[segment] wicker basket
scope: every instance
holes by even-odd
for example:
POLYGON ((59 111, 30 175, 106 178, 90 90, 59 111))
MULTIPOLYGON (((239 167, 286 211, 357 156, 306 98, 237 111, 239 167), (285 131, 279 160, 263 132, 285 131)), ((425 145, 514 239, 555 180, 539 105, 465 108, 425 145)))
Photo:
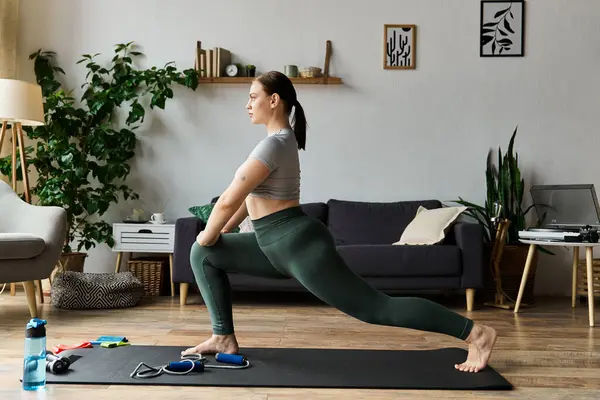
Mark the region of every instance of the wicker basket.
MULTIPOLYGON (((578 264, 577 285, 577 295, 587 297, 588 293, 587 278, 587 274, 586 259, 581 259, 578 264)), ((593 275, 593 295, 596 296, 600 295, 600 259, 593 259, 592 267, 593 275)))
POLYGON ((128 261, 127 263, 129 271, 133 273, 142 283, 144 287, 144 294, 148 296, 160 296, 164 278, 164 261, 159 259, 151 258, 137 258, 128 261))

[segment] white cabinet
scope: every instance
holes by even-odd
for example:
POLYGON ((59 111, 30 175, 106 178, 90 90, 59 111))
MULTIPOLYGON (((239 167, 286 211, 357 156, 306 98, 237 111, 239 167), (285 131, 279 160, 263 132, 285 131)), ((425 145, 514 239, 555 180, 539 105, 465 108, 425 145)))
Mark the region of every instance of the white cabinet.
POLYGON ((113 225, 113 236, 115 241, 115 245, 112 251, 125 252, 143 252, 166 253, 172 253, 174 249, 175 224, 156 224, 146 223, 142 224, 126 223, 117 223, 113 225))
POLYGON ((113 248, 113 252, 117 252, 116 268, 115 272, 119 272, 122 257, 122 253, 131 253, 135 252, 142 253, 169 253, 169 264, 171 280, 171 296, 175 296, 175 290, 173 280, 173 258, 175 235, 175 224, 131 223, 115 223, 113 226, 113 236, 115 243, 113 248))

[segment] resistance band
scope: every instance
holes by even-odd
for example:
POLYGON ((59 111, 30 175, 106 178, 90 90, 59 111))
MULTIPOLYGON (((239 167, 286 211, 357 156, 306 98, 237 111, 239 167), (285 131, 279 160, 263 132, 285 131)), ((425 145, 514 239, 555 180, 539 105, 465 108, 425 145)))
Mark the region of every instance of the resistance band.
POLYGON ((159 366, 150 366, 145 363, 141 362, 130 375, 131 378, 152 378, 160 375, 164 373, 174 375, 185 375, 194 372, 203 372, 205 368, 238 369, 248 368, 251 364, 244 356, 227 354, 217 353, 215 359, 219 362, 233 365, 224 365, 208 364, 207 359, 200 354, 191 354, 182 356, 181 361, 171 362, 165 365, 159 366), (147 368, 144 370, 139 370, 143 367, 147 368))

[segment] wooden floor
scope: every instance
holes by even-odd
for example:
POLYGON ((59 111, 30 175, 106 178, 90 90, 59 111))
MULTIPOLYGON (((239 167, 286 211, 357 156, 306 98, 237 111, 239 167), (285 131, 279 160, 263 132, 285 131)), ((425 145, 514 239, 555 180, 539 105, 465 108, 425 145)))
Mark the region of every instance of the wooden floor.
MULTIPOLYGON (((49 385, 43 393, 28 393, 21 390, 19 379, 21 375, 24 334, 24 327, 29 318, 25 296, 22 291, 12 298, 5 290, 0 300, 0 399, 126 399, 130 400, 174 398, 181 399, 312 399, 473 398, 492 399, 513 398, 536 399, 600 399, 600 327, 589 327, 587 308, 585 303, 571 309, 570 298, 552 299, 538 299, 537 307, 525 309, 516 317, 512 312, 477 305, 476 311, 465 312, 463 297, 436 299, 445 305, 480 322, 494 326, 500 335, 490 364, 516 387, 511 392, 354 390, 322 389, 177 387, 175 392, 169 387, 135 386, 95 386, 49 385)), ((238 339, 242 347, 296 347, 402 349, 427 349, 451 346, 466 347, 463 342, 442 335, 396 328, 370 325, 351 318, 310 298, 294 296, 293 300, 276 302, 251 296, 237 297, 234 310, 238 339)), ((101 334, 123 333, 134 344, 192 346, 210 335, 209 320, 205 309, 198 296, 190 295, 189 304, 180 308, 177 298, 165 297, 144 299, 138 307, 121 310, 76 311, 58 310, 46 303, 40 307, 41 317, 48 320, 48 346, 93 339, 101 334)))

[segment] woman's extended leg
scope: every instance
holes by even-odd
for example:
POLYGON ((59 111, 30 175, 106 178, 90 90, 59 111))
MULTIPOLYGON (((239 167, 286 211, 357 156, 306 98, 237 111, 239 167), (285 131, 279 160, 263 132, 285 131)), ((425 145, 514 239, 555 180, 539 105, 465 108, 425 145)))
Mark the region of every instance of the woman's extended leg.
POLYGON ((235 340, 231 298, 231 289, 227 273, 237 273, 279 279, 290 278, 275 269, 259 247, 254 233, 233 233, 220 236, 214 246, 201 246, 197 243, 193 244, 190 256, 190 261, 195 278, 211 318, 213 337, 193 348, 188 349, 183 353, 210 353, 221 352, 234 353, 238 351, 237 341, 235 340))
POLYGON ((415 297, 394 297, 384 294, 373 287, 352 270, 348 266, 336 249, 333 238, 325 225, 315 220, 309 220, 305 217, 301 217, 297 219, 298 227, 291 233, 261 246, 263 250, 277 269, 294 277, 313 294, 325 302, 352 316, 368 323, 401 327, 446 334, 470 342, 470 363, 456 368, 475 371, 485 366, 495 339, 495 331, 491 328, 493 338, 490 344, 489 331, 482 331, 478 325, 475 330, 473 321, 432 301, 415 297), (472 354, 471 343, 475 341, 475 336, 480 337, 479 343, 486 344, 476 357, 472 354), (473 357, 480 361, 475 362, 473 357))

